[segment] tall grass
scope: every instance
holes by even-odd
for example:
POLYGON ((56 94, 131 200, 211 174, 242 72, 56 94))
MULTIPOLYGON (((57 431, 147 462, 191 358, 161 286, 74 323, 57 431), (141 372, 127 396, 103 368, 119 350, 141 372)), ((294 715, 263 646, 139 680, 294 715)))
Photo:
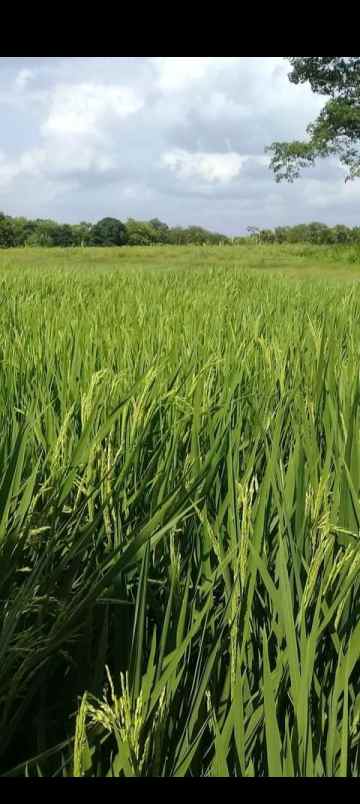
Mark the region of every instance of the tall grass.
POLYGON ((244 249, 159 249, 126 251, 3 253, 0 268, 0 601, 0 766, 3 776, 359 776, 360 706, 360 290, 357 284, 315 279, 303 281, 266 271, 247 270, 244 249))

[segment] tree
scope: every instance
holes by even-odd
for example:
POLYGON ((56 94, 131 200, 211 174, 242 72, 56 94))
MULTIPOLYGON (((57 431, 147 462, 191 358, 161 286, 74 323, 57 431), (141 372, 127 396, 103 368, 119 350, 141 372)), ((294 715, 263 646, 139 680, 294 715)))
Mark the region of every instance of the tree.
POLYGON ((12 219, 0 212, 0 248, 10 248, 15 246, 15 229, 12 222, 12 219))
POLYGON ((315 244, 320 245, 326 243, 327 239, 328 229, 327 225, 319 222, 312 222, 307 225, 307 241, 315 244))
POLYGON ((274 231, 275 238, 275 242, 278 243, 284 243, 288 241, 290 227, 276 227, 274 231))
POLYGON ((261 238, 260 237, 260 229, 257 227, 252 225, 248 225, 250 226, 247 226, 247 231, 248 231, 251 238, 252 239, 257 243, 259 243, 261 238))
POLYGON ((288 76, 291 83, 298 84, 309 82, 313 92, 329 97, 317 119, 307 127, 308 141, 276 142, 266 148, 266 152, 272 153, 271 166, 277 182, 284 180, 292 182, 299 177, 301 168, 313 165, 318 158, 336 155, 347 171, 346 181, 360 175, 360 57, 287 57, 292 67, 292 71, 288 76))
POLYGON ((159 241, 159 235, 157 229, 149 222, 138 221, 129 217, 126 223, 127 241, 130 245, 150 245, 159 241))
POLYGON ((54 245, 54 241, 59 224, 57 222, 50 219, 37 219, 32 222, 33 226, 33 232, 30 231, 26 241, 26 245, 50 247, 54 245))
POLYGON ((68 247, 74 245, 74 239, 73 235, 72 228, 69 224, 65 224, 61 225, 58 225, 53 234, 53 242, 54 246, 63 247, 68 247))
POLYGON ((148 222, 152 227, 152 228, 156 230, 158 237, 158 242, 165 243, 169 241, 169 226, 161 221, 157 218, 152 219, 148 222))
POLYGON ((14 228, 15 236, 15 246, 20 247, 26 245, 28 240, 34 232, 36 228, 35 222, 27 219, 23 217, 15 217, 11 219, 14 228))
POLYGON ((275 235, 273 231, 270 229, 264 229, 259 231, 259 239, 261 243, 274 243, 275 239, 275 235))
POLYGON ((351 243, 352 237, 352 232, 350 228, 344 225, 337 225, 332 229, 333 235, 333 242, 342 244, 351 243))
POLYGON ((298 224, 292 227, 288 227, 287 236, 287 241, 295 243, 302 242, 307 242, 309 238, 308 225, 306 224, 298 224))
POLYGON ((78 224, 71 224, 72 236, 73 242, 75 246, 86 246, 90 244, 91 236, 92 224, 87 222, 81 222, 78 224))
POLYGON ((92 227, 91 234, 90 244, 97 246, 123 246, 127 241, 127 234, 125 225, 120 220, 109 217, 105 217, 99 221, 92 227))

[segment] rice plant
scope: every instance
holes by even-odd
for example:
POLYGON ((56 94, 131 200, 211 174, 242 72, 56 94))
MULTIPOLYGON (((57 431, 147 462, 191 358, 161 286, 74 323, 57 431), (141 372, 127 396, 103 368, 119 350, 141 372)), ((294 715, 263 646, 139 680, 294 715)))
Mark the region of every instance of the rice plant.
POLYGON ((360 762, 360 295, 352 260, 345 280, 330 263, 322 278, 299 249, 256 250, 216 248, 24 251, 3 252, 0 262, 0 600, 0 767, 2 776, 171 777, 359 776, 360 762))

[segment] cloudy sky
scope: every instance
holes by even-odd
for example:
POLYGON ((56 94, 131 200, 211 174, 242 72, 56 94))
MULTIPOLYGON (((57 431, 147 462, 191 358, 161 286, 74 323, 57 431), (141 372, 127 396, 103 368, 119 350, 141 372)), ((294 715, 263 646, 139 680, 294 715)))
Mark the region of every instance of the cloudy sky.
POLYGON ((291 85, 288 80, 289 63, 281 58, 230 57, 4 58, 0 58, 0 209, 7 214, 54 218, 63 222, 94 221, 104 216, 147 218, 158 217, 171 225, 197 224, 229 234, 243 233, 248 225, 266 227, 318 220, 327 223, 359 224, 360 181, 344 184, 344 170, 333 161, 325 161, 304 173, 302 179, 291 185, 274 183, 263 148, 274 140, 303 139, 306 125, 317 115, 325 99, 313 95, 308 87, 291 85))

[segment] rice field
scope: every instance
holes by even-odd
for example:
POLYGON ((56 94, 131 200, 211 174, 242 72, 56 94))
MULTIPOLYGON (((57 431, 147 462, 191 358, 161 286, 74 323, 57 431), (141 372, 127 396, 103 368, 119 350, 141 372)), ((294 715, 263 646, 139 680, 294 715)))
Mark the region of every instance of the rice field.
POLYGON ((0 776, 105 777, 359 777, 360 768, 360 257, 355 251, 304 247, 242 247, 14 250, 0 252, 0 776))

